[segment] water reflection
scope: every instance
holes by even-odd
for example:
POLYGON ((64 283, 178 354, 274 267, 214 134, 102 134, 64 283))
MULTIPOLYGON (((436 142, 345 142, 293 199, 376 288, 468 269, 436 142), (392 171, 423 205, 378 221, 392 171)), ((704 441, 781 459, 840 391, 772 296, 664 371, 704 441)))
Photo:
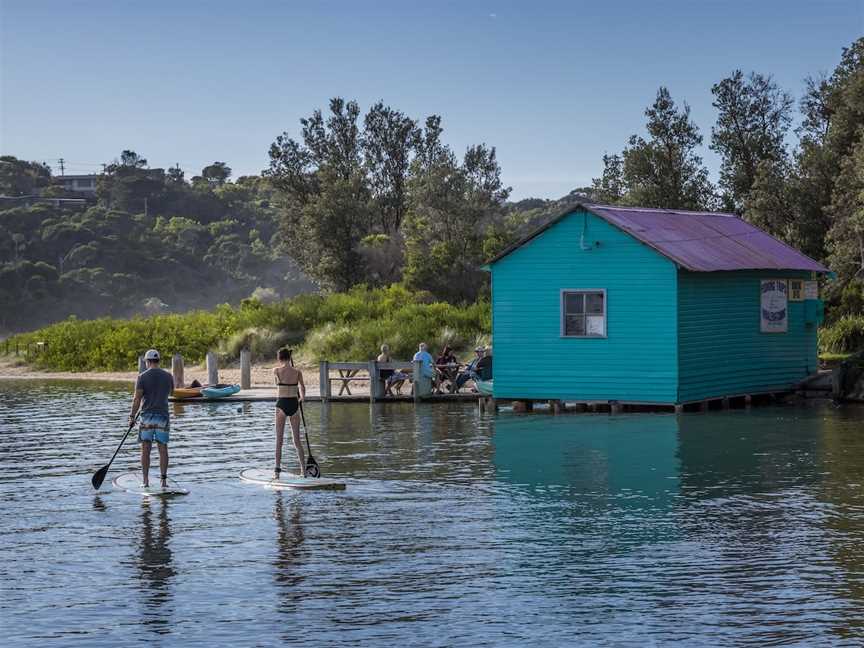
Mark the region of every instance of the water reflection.
MULTIPOLYGON (((346 493, 278 493, 237 484, 236 473, 272 457, 272 403, 250 403, 242 417, 234 404, 178 406, 171 470, 194 490, 186 499, 145 501, 109 490, 94 497, 88 480, 120 440, 129 391, 31 384, 5 391, 0 380, 0 433, 5 449, 0 486, 4 507, 0 578, 11 585, 0 599, 5 643, 76 642, 90 646, 177 644, 239 645, 299 642, 298 629, 326 645, 382 645, 407 638, 421 645, 508 645, 530 643, 604 645, 857 645, 864 639, 864 439, 861 410, 783 407, 689 415, 480 416, 470 404, 353 403, 307 404, 310 440, 326 474, 351 480, 346 493), (63 412, 62 428, 81 431, 73 445, 57 444, 58 412, 63 412)), ((117 470, 138 470, 138 446, 127 442, 116 463, 117 470)))
POLYGON ((528 417, 502 415, 495 421, 494 450, 493 458, 496 471, 496 479, 540 491, 562 494, 571 499, 586 499, 593 506, 635 508, 643 506, 669 507, 678 489, 679 464, 678 455, 678 419, 673 416, 647 416, 615 417, 596 415, 550 417, 539 415, 528 417))
POLYGON ((167 634, 171 632, 171 619, 173 612, 172 597, 172 582, 177 573, 174 564, 172 551, 170 547, 171 529, 169 510, 172 504, 170 498, 142 498, 140 518, 140 537, 135 565, 142 598, 142 621, 150 630, 158 634, 167 634))
POLYGON ((291 497, 278 490, 275 494, 273 515, 276 523, 276 554, 273 562, 274 572, 274 580, 278 588, 280 604, 277 611, 284 614, 294 613, 298 602, 302 599, 300 588, 305 578, 302 574, 302 547, 305 537, 301 519, 302 507, 302 497, 291 497))

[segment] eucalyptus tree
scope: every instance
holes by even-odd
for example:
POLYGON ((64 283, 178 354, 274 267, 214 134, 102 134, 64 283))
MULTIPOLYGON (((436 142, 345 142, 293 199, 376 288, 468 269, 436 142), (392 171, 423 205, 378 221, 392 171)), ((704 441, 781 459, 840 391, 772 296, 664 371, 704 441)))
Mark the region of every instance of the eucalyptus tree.
POLYGON ((713 105, 718 111, 717 121, 712 129, 711 148, 721 156, 720 180, 719 185, 723 192, 724 208, 743 213, 745 203, 756 179, 758 166, 765 163, 782 164, 787 158, 785 139, 792 121, 793 98, 768 76, 752 72, 747 76, 740 70, 735 70, 731 75, 712 86, 713 105))

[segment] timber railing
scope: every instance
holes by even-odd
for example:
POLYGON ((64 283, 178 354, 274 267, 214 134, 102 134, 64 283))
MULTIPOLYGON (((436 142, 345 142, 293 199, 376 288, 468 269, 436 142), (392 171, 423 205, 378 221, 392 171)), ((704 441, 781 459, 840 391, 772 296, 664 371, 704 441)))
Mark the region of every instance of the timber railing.
POLYGON ((325 401, 342 396, 346 391, 349 396, 352 382, 364 382, 369 383, 369 401, 374 401, 385 398, 385 386, 380 374, 381 370, 397 370, 411 373, 411 380, 413 387, 413 395, 415 400, 420 400, 432 394, 431 378, 423 376, 420 361, 402 361, 380 362, 376 361, 360 362, 332 362, 324 360, 319 363, 319 385, 321 398, 325 401), (332 386, 335 381, 339 386, 339 392, 334 397, 332 386), (331 372, 339 374, 334 376, 331 372))

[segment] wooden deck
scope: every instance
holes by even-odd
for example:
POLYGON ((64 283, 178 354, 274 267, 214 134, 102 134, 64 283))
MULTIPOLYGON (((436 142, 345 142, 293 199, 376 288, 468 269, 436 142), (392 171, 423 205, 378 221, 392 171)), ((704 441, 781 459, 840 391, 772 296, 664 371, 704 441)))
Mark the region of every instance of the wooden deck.
MULTIPOLYGON (((169 398, 170 402, 183 403, 254 402, 275 402, 277 398, 277 389, 268 387, 255 387, 248 389, 242 390, 236 394, 221 398, 206 398, 202 397, 178 399, 173 397, 169 398)), ((325 399, 319 394, 308 393, 305 399, 306 402, 363 402, 370 403, 370 395, 366 393, 352 393, 351 395, 331 396, 325 399)), ((477 401, 481 395, 473 393, 459 393, 455 394, 432 394, 422 398, 422 402, 430 402, 477 401)), ((400 396, 375 398, 375 402, 414 402, 414 397, 411 393, 400 396)))

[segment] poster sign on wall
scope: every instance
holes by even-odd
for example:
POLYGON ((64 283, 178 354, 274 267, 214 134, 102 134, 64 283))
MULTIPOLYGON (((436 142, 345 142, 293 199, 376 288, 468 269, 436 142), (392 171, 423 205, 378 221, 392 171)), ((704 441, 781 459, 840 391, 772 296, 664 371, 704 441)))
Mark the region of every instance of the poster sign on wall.
POLYGON ((761 298, 760 302, 761 322, 760 331, 767 333, 777 333, 788 332, 788 288, 787 281, 783 279, 761 280, 761 298))
POLYGON ((818 281, 804 281, 804 298, 807 300, 814 300, 819 298, 818 289, 818 281))

